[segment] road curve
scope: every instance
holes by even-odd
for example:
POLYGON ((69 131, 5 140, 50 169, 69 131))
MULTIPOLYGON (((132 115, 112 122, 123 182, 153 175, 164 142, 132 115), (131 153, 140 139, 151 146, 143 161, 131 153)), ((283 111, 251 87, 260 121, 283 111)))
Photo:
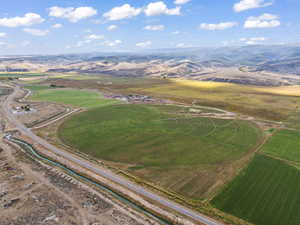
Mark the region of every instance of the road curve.
POLYGON ((142 196, 155 201, 167 208, 171 209, 187 217, 206 225, 222 225, 222 224, 214 220, 198 213, 178 204, 158 195, 115 174, 107 170, 98 168, 94 166, 91 162, 76 157, 72 154, 68 152, 62 150, 48 143, 48 142, 34 134, 34 133, 15 118, 11 111, 10 103, 13 102, 16 95, 19 90, 20 92, 20 87, 16 86, 13 93, 6 98, 2 105, 3 112, 7 118, 22 134, 27 136, 47 149, 67 159, 72 162, 77 164, 84 168, 88 169, 96 174, 101 176, 116 183, 124 186, 130 190, 142 196))

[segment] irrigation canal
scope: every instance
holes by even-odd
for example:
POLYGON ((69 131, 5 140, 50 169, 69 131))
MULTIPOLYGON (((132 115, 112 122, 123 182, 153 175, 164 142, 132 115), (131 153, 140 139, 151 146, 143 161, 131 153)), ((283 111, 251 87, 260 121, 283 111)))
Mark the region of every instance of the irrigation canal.
POLYGON ((76 178, 93 185, 109 194, 113 197, 124 203, 137 211, 138 211, 157 221, 163 225, 171 225, 173 224, 160 217, 149 211, 137 204, 125 197, 102 184, 94 181, 89 178, 82 175, 68 168, 62 164, 54 161, 40 154, 35 150, 33 146, 26 142, 22 140, 15 138, 10 135, 5 135, 5 139, 16 144, 24 150, 29 154, 36 159, 44 161, 54 166, 62 169, 70 175, 76 178))

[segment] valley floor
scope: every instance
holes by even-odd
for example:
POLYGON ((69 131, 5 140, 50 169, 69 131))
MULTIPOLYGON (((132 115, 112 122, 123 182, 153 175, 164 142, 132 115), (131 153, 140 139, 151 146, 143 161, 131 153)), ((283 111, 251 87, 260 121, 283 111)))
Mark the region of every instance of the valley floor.
POLYGON ((76 79, 74 77, 43 78, 26 87, 33 91, 32 97, 24 102, 16 103, 15 108, 26 103, 44 113, 19 114, 18 119, 31 125, 35 133, 66 151, 72 151, 86 159, 94 161, 129 179, 176 201, 224 221, 229 224, 282 225, 297 225, 300 220, 298 214, 300 202, 300 172, 298 139, 300 132, 298 128, 300 97, 299 87, 265 87, 245 86, 212 82, 201 82, 181 80, 143 80, 135 79, 132 83, 119 79, 100 78, 76 79), (156 103, 134 102, 122 102, 102 97, 114 93, 118 96, 126 96, 137 93, 143 96, 152 96, 156 103), (56 107, 54 111, 39 106, 46 101, 56 107), (50 88, 50 85, 63 86, 60 88, 50 88))

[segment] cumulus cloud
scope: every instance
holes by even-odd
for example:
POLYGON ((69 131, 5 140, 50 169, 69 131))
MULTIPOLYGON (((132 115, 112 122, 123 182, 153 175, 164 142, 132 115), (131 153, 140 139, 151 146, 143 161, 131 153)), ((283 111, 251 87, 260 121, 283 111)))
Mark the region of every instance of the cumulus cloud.
POLYGON ((91 34, 91 35, 86 36, 85 39, 90 40, 99 40, 104 39, 104 36, 102 35, 91 34))
POLYGON ((256 8, 260 8, 269 6, 273 4, 272 2, 265 2, 265 0, 241 0, 241 1, 235 4, 234 5, 234 11, 239 12, 247 10, 256 8))
POLYGON ((279 17, 276 15, 266 13, 262 15, 257 17, 248 17, 244 24, 244 28, 250 29, 253 28, 270 28, 277 27, 281 25, 281 22, 279 21, 279 17))
MULTIPOLYGON (((117 7, 114 8, 107 12, 103 14, 103 17, 111 21, 118 20, 127 19, 140 15, 143 11, 147 16, 168 15, 180 15, 181 13, 181 7, 178 6, 174 8, 169 9, 166 4, 162 1, 157 1, 159 2, 153 2, 148 4, 146 7, 142 8, 135 8, 133 7, 129 4, 125 4, 121 6, 117 7)), ((188 1, 186 0, 179 0, 182 1, 188 1)))
POLYGON ((251 38, 241 38, 240 41, 245 43, 246 44, 251 45, 260 44, 260 43, 268 40, 268 38, 264 37, 253 37, 251 38))
POLYGON ((116 25, 111 25, 107 27, 107 30, 111 31, 117 29, 119 27, 116 25))
MULTIPOLYGON (((78 41, 74 47, 78 47, 79 48, 91 43, 101 40, 105 39, 105 37, 103 35, 91 34, 86 36, 85 35, 84 40, 82 40, 78 41)), ((69 46, 71 46, 70 44, 69 46)))
POLYGON ((58 29, 63 27, 63 25, 61 24, 55 24, 51 26, 53 27, 51 28, 58 29))
POLYGON ((234 27, 238 25, 238 23, 234 22, 223 22, 216 24, 212 24, 202 23, 200 26, 201 29, 210 30, 223 30, 234 27))
POLYGON ((184 43, 179 43, 175 45, 177 49, 178 48, 190 48, 195 47, 193 45, 184 43))
POLYGON ((135 8, 128 4, 124 4, 124 5, 117 7, 114 8, 107 12, 103 15, 106 19, 113 21, 115 20, 119 20, 131 18, 139 15, 142 11, 143 10, 139 8, 135 8))
POLYGON ((35 24, 39 24, 44 22, 45 21, 40 15, 33 13, 28 13, 21 17, 4 18, 0 18, 0 26, 11 27, 27 26, 31 26, 35 24))
POLYGON ((6 37, 8 35, 5 33, 1 32, 0 34, 0 38, 6 37))
POLYGON ((26 41, 26 40, 22 42, 21 45, 22 47, 26 47, 30 45, 32 43, 30 41, 26 41))
POLYGON ((150 41, 144 41, 146 42, 142 42, 136 43, 137 48, 138 47, 145 48, 150 46, 151 44, 152 46, 152 42, 150 41))
MULTIPOLYGON (((81 47, 85 45, 86 44, 92 43, 91 42, 91 40, 85 40, 83 41, 78 41, 75 46, 76 47, 80 48, 81 47)), ((71 46, 70 47, 71 49, 71 46)))
POLYGON ((82 7, 74 8, 72 7, 64 8, 56 6, 49 8, 49 16, 60 18, 68 19, 71 22, 75 23, 83 19, 84 19, 97 15, 97 10, 91 7, 82 7))
POLYGON ((174 4, 181 5, 185 4, 191 1, 192 0, 175 0, 174 3, 174 4))
POLYGON ((116 40, 112 41, 107 41, 103 42, 103 45, 110 47, 114 47, 123 43, 121 40, 116 40))
POLYGON ((146 30, 157 31, 161 31, 165 29, 165 26, 163 25, 148 25, 143 28, 146 30))
POLYGON ((175 46, 178 48, 182 48, 186 47, 186 44, 184 43, 180 43, 175 46))
POLYGON ((26 28, 24 29, 23 30, 23 31, 35 36, 45 36, 50 32, 47 30, 34 29, 30 28, 26 28))
POLYGON ((156 2, 153 2, 148 4, 145 9, 144 11, 147 16, 155 16, 164 14, 167 15, 180 15, 181 13, 181 7, 177 7, 170 9, 167 6, 164 2, 160 1, 156 2))

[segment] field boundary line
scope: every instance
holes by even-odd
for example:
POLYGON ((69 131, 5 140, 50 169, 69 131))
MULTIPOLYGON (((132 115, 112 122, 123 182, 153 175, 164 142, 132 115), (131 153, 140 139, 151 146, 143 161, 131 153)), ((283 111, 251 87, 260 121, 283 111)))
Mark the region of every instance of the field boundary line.
POLYGON ((260 154, 276 160, 278 160, 284 163, 294 167, 299 167, 300 169, 300 163, 298 162, 286 159, 284 159, 282 158, 269 153, 264 152, 260 152, 257 154, 260 154))

